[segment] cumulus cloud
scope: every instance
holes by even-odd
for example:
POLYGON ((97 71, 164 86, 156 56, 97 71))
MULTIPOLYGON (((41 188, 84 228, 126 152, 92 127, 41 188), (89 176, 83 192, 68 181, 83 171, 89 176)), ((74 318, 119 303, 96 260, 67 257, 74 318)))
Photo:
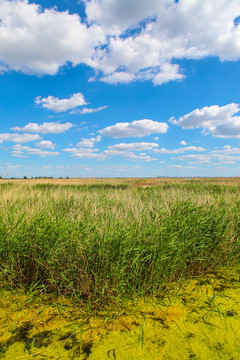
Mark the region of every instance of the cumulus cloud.
POLYGON ((214 159, 218 161, 218 163, 222 163, 220 164, 227 163, 235 163, 235 162, 240 160, 240 148, 234 147, 228 146, 230 145, 226 145, 221 149, 214 150, 210 152, 210 156, 214 159))
POLYGON ((231 118, 235 113, 239 112, 240 109, 238 104, 233 103, 225 106, 220 107, 217 105, 201 108, 203 109, 197 109, 181 117, 177 120, 171 118, 170 120, 173 124, 181 126, 183 129, 204 128, 209 128, 217 126, 222 124, 227 118, 231 118))
POLYGON ((127 84, 133 81, 137 80, 137 76, 133 74, 129 73, 125 71, 116 71, 113 73, 111 73, 101 77, 101 81, 111 84, 119 84, 117 83, 127 84))
POLYGON ((180 140, 180 144, 186 146, 187 145, 186 141, 182 140, 181 142, 180 140))
POLYGON ((151 80, 156 86, 167 82, 183 79, 184 73, 176 62, 180 59, 199 59, 209 56, 215 56, 222 60, 238 60, 240 56, 240 26, 237 20, 240 13, 240 7, 239 0, 182 0, 178 1, 172 0, 82 0, 85 4, 86 19, 81 19, 79 15, 66 12, 61 12, 56 9, 43 9, 39 6, 26 0, 1 0, 0 7, 0 71, 4 72, 10 69, 27 73, 48 74, 56 74, 60 67, 68 63, 74 66, 83 63, 95 69, 98 76, 101 80, 110 83, 127 83, 138 80, 151 80))
POLYGON ((104 76, 99 79, 102 81, 111 84, 119 84, 117 83, 127 84, 133 81, 137 81, 138 80, 143 81, 148 80, 152 80, 154 85, 161 85, 170 81, 176 80, 183 80, 184 76, 180 71, 180 67, 176 64, 172 64, 166 63, 161 66, 139 70, 137 73, 133 74, 126 71, 115 71, 112 73, 104 76))
POLYGON ((122 143, 113 145, 108 147, 108 149, 112 150, 129 151, 138 151, 151 150, 159 146, 159 145, 155 143, 139 142, 137 143, 122 143))
POLYGON ((211 156, 207 154, 202 155, 190 154, 189 155, 185 155, 177 157, 178 158, 174 158, 172 159, 182 160, 180 161, 184 161, 188 160, 186 161, 200 162, 209 163, 211 160, 211 156))
POLYGON ((139 79, 144 80, 151 79, 156 86, 171 80, 181 80, 183 75, 177 64, 172 64, 171 59, 198 59, 208 56, 216 56, 223 60, 237 60, 240 56, 240 47, 239 43, 240 27, 234 19, 239 15, 240 7, 238 0, 219 1, 213 0, 210 5, 208 0, 182 0, 178 2, 171 0, 160 1, 156 0, 125 0, 121 1, 115 0, 92 0, 85 1, 87 18, 89 22, 98 24, 110 35, 108 45, 103 48, 97 49, 90 63, 92 67, 103 71, 104 75, 101 80, 112 83, 120 82, 125 83, 139 79))
POLYGON ((214 164, 234 164, 235 162, 240 160, 240 156, 233 156, 222 154, 216 154, 212 155, 212 158, 218 162, 214 164))
POLYGON ((43 149, 47 149, 54 150, 54 149, 56 146, 57 145, 50 141, 43 141, 45 140, 41 141, 37 143, 36 142, 36 146, 37 146, 43 149))
POLYGON ((215 154, 220 154, 229 155, 240 154, 240 148, 232 147, 228 145, 225 145, 220 151, 220 149, 209 152, 214 155, 215 154))
POLYGON ((92 0, 85 1, 87 18, 89 22, 100 24, 105 30, 105 32, 120 36, 127 28, 144 29, 147 34, 151 34, 154 39, 158 39, 162 46, 160 55, 171 57, 197 57, 205 55, 215 55, 225 59, 234 59, 239 56, 239 46, 237 38, 239 35, 239 29, 235 20, 239 14, 240 8, 238 0, 232 0, 224 1, 212 0, 210 5, 208 0, 182 0, 177 2, 174 0, 166 0, 162 1, 156 0, 122 0, 121 2, 117 0, 92 0))
POLYGON ((188 155, 185 155, 173 158, 173 160, 187 161, 190 163, 211 163, 212 165, 227 164, 233 164, 238 161, 240 160, 240 148, 235 148, 228 145, 227 145, 222 148, 223 149, 218 149, 211 151, 207 154, 201 155, 192 154, 188 155))
POLYGON ((168 125, 166 123, 158 122, 147 119, 142 119, 144 120, 140 120, 134 121, 130 123, 126 122, 122 123, 118 123, 112 126, 107 127, 99 131, 101 135, 107 136, 115 138, 128 137, 141 137, 155 133, 166 133, 168 129, 168 125))
POLYGON ((108 149, 110 150, 105 150, 103 153, 109 156, 122 156, 127 159, 135 161, 134 160, 152 161, 156 161, 157 159, 149 156, 144 153, 136 154, 135 153, 131 151, 127 151, 114 149, 108 149))
POLYGON ((100 106, 102 107, 94 108, 88 108, 78 109, 71 111, 71 114, 82 114, 95 113, 103 110, 107 108, 107 106, 100 106))
POLYGON ((77 143, 77 147, 85 147, 83 148, 88 147, 86 148, 91 147, 89 148, 93 147, 96 142, 100 142, 101 140, 101 136, 99 135, 95 138, 89 138, 91 139, 82 138, 80 142, 77 143))
POLYGON ((235 163, 240 161, 240 156, 233 156, 222 154, 213 154, 209 153, 211 154, 199 156, 197 155, 189 155, 181 156, 175 159, 182 161, 187 161, 190 163, 211 163, 211 165, 228 164, 235 164, 235 163))
POLYGON ((171 64, 168 59, 160 58, 159 53, 161 46, 160 41, 149 34, 143 33, 136 37, 130 37, 124 38, 116 37, 110 38, 108 49, 104 54, 102 49, 96 50, 94 59, 92 59, 90 63, 92 67, 102 71, 105 75, 101 77, 101 80, 111 84, 123 83, 127 83, 138 80, 152 80, 155 85, 159 85, 172 80, 181 80, 184 76, 181 72, 179 66, 176 64, 171 64))
POLYGON ((60 155, 59 154, 59 152, 55 152, 47 151, 37 148, 33 148, 28 146, 24 146, 20 144, 17 144, 12 147, 13 150, 12 155, 18 157, 25 157, 26 153, 28 155, 37 155, 41 157, 54 156, 60 155))
POLYGON ((151 77, 154 84, 155 85, 161 85, 170 81, 174 81, 181 80, 185 77, 184 76, 180 71, 179 65, 175 64, 166 63, 161 66, 159 71, 157 73, 153 73, 153 76, 151 77))
POLYGON ((203 128, 205 133, 211 133, 214 137, 231 138, 240 138, 240 116, 235 115, 240 111, 239 104, 232 103, 225 106, 220 107, 217 105, 201 108, 203 109, 197 109, 181 117, 177 121, 175 118, 171 118, 169 121, 175 125, 181 126, 184 129, 203 128))
POLYGON ((57 97, 49 96, 47 98, 43 98, 39 96, 35 98, 35 104, 39 105, 44 108, 51 110, 55 112, 64 112, 68 110, 74 109, 79 106, 85 105, 86 103, 83 94, 79 92, 80 93, 73 94, 70 98, 66 99, 58 99, 57 97))
POLYGON ((206 151, 206 149, 202 147, 188 146, 189 147, 185 147, 176 149, 167 149, 163 148, 159 149, 156 149, 152 150, 156 153, 163 154, 176 154, 183 153, 188 151, 192 151, 201 152, 206 151))
POLYGON ((1 143, 5 141, 17 143, 23 143, 39 140, 42 138, 37 134, 32 134, 26 133, 26 134, 8 133, 1 133, 0 136, 0 143, 1 143))
MULTIPOLYGON (((68 130, 73 127, 73 124, 69 122, 61 124, 62 123, 54 122, 44 122, 43 124, 31 123, 29 123, 23 127, 16 127, 10 128, 14 131, 17 131, 33 133, 39 133, 46 134, 50 133, 57 134, 66 132, 68 130)), ((39 139, 34 139, 37 140, 39 139)))
POLYGON ((80 17, 76 14, 71 15, 67 12, 60 12, 55 9, 42 9, 41 6, 31 3, 26 0, 1 0, 0 5, 0 60, 3 64, 6 70, 11 69, 27 73, 44 74, 48 74, 52 75, 56 74, 60 67, 70 61, 74 66, 80 63, 86 63, 88 58, 92 55, 95 46, 103 42, 105 38, 102 28, 96 25, 88 26, 82 22, 80 17))
POLYGON ((158 160, 157 158, 153 158, 145 154, 135 154, 130 152, 128 153, 127 153, 123 156, 126 158, 134 161, 141 160, 148 162, 152 161, 156 161, 158 160))
POLYGON ((62 151, 72 154, 71 156, 76 158, 87 159, 105 160, 107 158, 114 156, 121 156, 129 160, 135 161, 139 160, 148 161, 153 161, 158 160, 149 156, 145 153, 135 154, 132 150, 139 151, 146 150, 150 150, 154 147, 159 145, 156 144, 146 143, 119 144, 107 147, 109 148, 99 153, 99 149, 93 148, 95 142, 99 142, 101 140, 101 136, 97 136, 99 137, 88 139, 82 139, 82 141, 77 144, 78 148, 67 148, 62 151))
POLYGON ((65 152, 72 154, 71 156, 75 158, 86 159, 104 160, 106 159, 106 155, 103 153, 98 153, 99 151, 98 149, 86 148, 69 148, 62 150, 65 152))
POLYGON ((139 0, 130 0, 132 1, 123 0, 120 2, 116 0, 109 1, 105 0, 100 1, 98 0, 85 1, 86 7, 86 12, 89 22, 96 22, 102 25, 106 29, 108 33, 117 34, 121 34, 124 30, 133 25, 137 25, 141 20, 148 16, 154 15, 154 8, 156 1, 154 0, 149 0, 148 2, 139 0))

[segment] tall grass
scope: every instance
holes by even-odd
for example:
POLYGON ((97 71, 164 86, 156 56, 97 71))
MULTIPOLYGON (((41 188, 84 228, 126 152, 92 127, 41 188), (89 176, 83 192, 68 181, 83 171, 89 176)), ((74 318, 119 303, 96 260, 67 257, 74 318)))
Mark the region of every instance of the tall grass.
POLYGON ((5 183, 0 185, 0 279, 2 286, 15 286, 27 289, 35 287, 50 292, 72 296, 87 300, 104 301, 113 298, 131 296, 135 294, 144 295, 157 294, 171 281, 209 271, 225 265, 231 266, 239 264, 240 238, 240 208, 239 187, 213 183, 193 182, 175 184, 163 183, 161 185, 144 188, 140 186, 131 186, 126 182, 112 182, 79 185, 29 184, 5 183))

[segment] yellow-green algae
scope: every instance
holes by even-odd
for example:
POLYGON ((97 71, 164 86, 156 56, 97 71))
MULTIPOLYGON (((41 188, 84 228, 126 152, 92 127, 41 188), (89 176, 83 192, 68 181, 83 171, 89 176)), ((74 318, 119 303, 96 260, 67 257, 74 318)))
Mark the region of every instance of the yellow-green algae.
POLYGON ((225 269, 213 274, 188 280, 181 284, 175 283, 167 288, 163 297, 156 298, 140 299, 117 306, 96 311, 89 307, 85 308, 73 304, 70 300, 58 298, 35 297, 20 292, 6 291, 1 291, 0 306, 0 358, 11 360, 20 359, 79 359, 83 360, 120 359, 149 359, 153 360, 162 359, 240 359, 240 288, 239 283, 240 271, 236 269, 225 269))

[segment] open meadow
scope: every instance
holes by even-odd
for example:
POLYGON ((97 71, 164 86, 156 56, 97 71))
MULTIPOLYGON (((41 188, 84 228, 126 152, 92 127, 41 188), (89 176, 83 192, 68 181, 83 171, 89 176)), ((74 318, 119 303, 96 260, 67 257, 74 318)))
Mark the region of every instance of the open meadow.
POLYGON ((18 358, 53 359, 191 359, 237 359, 240 355, 239 295, 240 213, 240 178, 234 178, 179 178, 133 179, 58 179, 0 180, 0 284, 1 288, 0 321, 0 358, 15 359, 13 354, 20 353, 18 358))

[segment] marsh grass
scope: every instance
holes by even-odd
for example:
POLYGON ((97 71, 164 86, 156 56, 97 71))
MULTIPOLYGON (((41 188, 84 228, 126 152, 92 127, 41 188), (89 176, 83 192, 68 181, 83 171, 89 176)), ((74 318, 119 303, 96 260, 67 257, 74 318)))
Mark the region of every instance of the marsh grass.
POLYGON ((159 181, 153 184, 151 180, 142 181, 135 179, 123 181, 118 180, 85 182, 79 185, 75 182, 71 184, 24 182, 1 182, 0 187, 0 279, 2 287, 16 287, 38 293, 45 292, 68 296, 85 301, 91 306, 131 297, 134 295, 147 296, 160 293, 169 282, 209 272, 219 267, 239 265, 240 213, 239 182, 199 181, 159 181))

